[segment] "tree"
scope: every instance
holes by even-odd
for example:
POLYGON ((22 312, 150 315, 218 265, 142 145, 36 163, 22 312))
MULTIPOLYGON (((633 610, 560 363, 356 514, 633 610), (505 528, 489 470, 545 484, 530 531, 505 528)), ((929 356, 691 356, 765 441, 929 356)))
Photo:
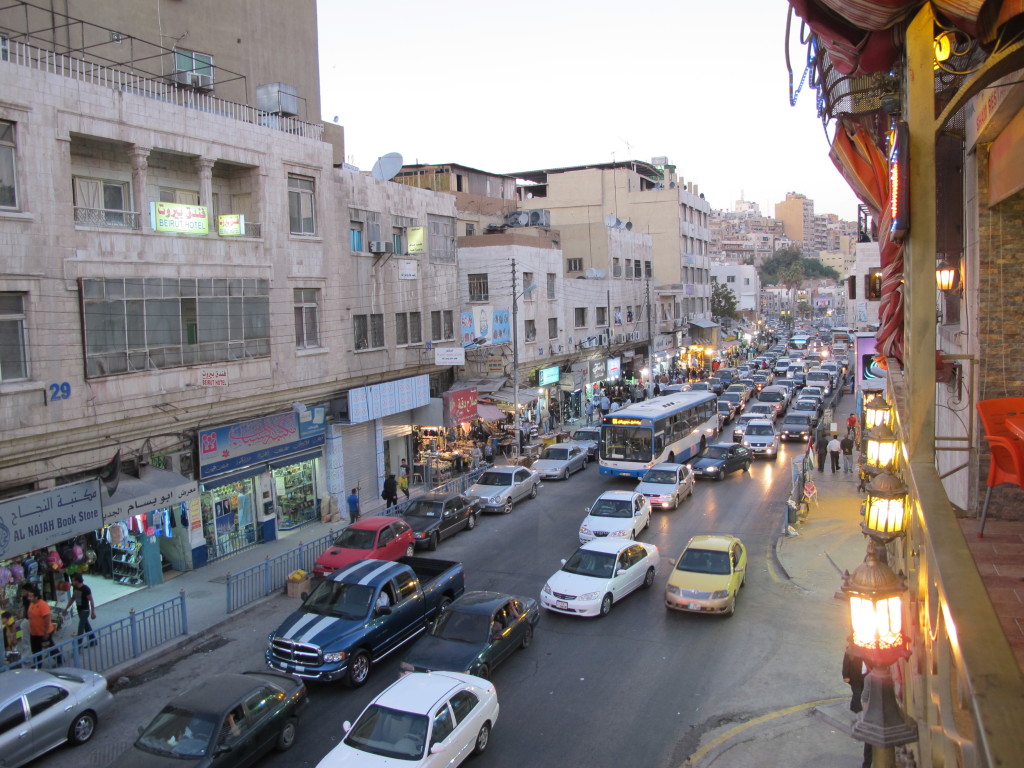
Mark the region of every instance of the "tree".
POLYGON ((781 248, 762 263, 758 269, 760 280, 763 285, 786 285, 783 276, 788 268, 798 265, 802 270, 802 278, 815 279, 830 279, 837 282, 840 277, 838 271, 826 266, 816 259, 804 258, 798 247, 781 248))
POLYGON ((811 306, 809 302, 805 300, 801 300, 797 305, 797 310, 802 318, 808 319, 811 318, 811 314, 812 310, 811 306))
POLYGON ((715 281, 712 283, 711 306, 711 314, 716 317, 725 318, 738 319, 737 305, 738 301, 734 292, 725 285, 715 281))

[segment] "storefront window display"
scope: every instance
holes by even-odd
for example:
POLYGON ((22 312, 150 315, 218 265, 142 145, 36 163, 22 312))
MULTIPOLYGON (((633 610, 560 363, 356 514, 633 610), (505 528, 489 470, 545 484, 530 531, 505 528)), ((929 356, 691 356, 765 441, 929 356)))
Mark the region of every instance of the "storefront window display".
POLYGON ((316 459, 312 459, 272 470, 278 513, 278 530, 289 530, 319 518, 319 495, 317 491, 316 459))
POLYGON ((208 547, 208 561, 226 556, 257 543, 257 527, 255 517, 254 479, 250 477, 214 486, 201 485, 201 512, 204 536, 208 547))

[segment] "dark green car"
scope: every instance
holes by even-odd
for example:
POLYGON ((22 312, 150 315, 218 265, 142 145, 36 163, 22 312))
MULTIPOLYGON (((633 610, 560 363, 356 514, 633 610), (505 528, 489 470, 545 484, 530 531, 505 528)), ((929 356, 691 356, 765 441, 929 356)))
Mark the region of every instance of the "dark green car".
POLYGON ((452 603, 434 623, 429 634, 414 645, 400 665, 402 672, 448 671, 468 673, 487 679, 494 668, 518 648, 526 648, 531 644, 535 627, 539 620, 539 607, 534 599, 486 591, 467 592, 452 603))

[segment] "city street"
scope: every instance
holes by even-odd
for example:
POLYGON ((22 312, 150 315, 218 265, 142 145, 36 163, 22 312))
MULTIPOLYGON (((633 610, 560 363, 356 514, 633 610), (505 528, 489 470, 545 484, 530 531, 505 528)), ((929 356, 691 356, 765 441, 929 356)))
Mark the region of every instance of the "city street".
MULTIPOLYGON (((703 732, 835 692, 833 649, 842 641, 833 636, 841 625, 798 588, 785 582, 773 560, 773 540, 781 529, 790 482, 790 464, 804 444, 785 444, 777 462, 758 460, 749 474, 735 473, 718 483, 702 482, 677 511, 657 512, 640 539, 658 544, 662 557, 654 588, 632 594, 599 621, 544 613, 531 648, 519 651, 493 672, 502 711, 486 755, 474 760, 476 766, 629 765, 676 768, 695 750, 703 732), (738 534, 750 549, 748 580, 733 618, 668 613, 661 599, 671 564, 691 535, 718 532, 738 534)), ((566 482, 546 481, 537 499, 520 504, 510 516, 484 516, 476 528, 442 544, 435 556, 464 562, 468 589, 489 589, 536 597, 545 581, 574 550, 585 507, 604 489, 631 489, 630 481, 602 478, 593 464, 566 482)), ((216 671, 261 668, 266 635, 296 604, 279 595, 241 613, 190 654, 154 671, 142 684, 117 692, 115 708, 103 721, 93 743, 77 750, 62 749, 39 761, 42 766, 104 765, 123 749, 167 699, 199 677, 216 671)), ((367 685, 356 692, 338 685, 311 685, 311 707, 301 724, 299 741, 289 753, 268 756, 262 766, 314 766, 338 740, 343 720, 354 720, 364 705, 397 676, 401 652, 375 668, 367 685)))

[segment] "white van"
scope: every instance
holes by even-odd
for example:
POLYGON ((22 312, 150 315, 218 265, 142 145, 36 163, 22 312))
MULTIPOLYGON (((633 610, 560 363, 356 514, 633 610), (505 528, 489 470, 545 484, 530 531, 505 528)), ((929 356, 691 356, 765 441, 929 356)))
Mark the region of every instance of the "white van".
POLYGON ((811 387, 816 386, 821 388, 826 397, 832 393, 833 381, 831 372, 826 369, 818 367, 812 369, 806 373, 805 382, 805 386, 811 387))

